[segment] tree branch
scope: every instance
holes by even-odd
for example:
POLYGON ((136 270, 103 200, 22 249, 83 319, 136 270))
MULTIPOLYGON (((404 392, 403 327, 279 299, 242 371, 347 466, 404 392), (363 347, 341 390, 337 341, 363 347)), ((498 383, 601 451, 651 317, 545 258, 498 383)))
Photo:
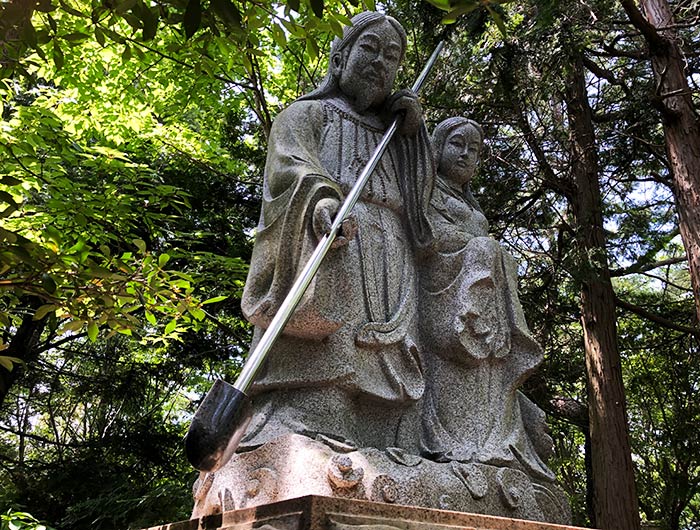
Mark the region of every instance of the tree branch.
POLYGON ((622 300, 616 296, 615 298, 615 302, 617 306, 648 320, 664 327, 692 335, 696 337, 700 338, 700 328, 696 328, 691 326, 687 326, 683 325, 651 312, 641 307, 622 300))
POLYGON ((661 49, 667 46, 667 41, 660 35, 656 27, 647 20, 637 6, 634 0, 619 0, 622 6, 632 23, 641 33, 649 44, 650 46, 661 49))
POLYGON ((626 268, 611 270, 610 273, 611 277, 619 277, 631 274, 647 272, 661 267, 681 263, 687 261, 686 255, 681 257, 667 259, 645 264, 637 263, 626 268))

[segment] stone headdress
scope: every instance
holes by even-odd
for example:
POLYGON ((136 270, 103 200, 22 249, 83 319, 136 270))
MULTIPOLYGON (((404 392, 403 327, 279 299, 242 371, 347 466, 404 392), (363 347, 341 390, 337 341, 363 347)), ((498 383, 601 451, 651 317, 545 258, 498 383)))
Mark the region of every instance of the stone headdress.
MULTIPOLYGON (((375 11, 365 11, 351 18, 352 26, 345 26, 343 29, 343 38, 336 37, 332 42, 330 56, 331 58, 337 54, 343 54, 349 52, 352 46, 357 39, 366 29, 383 21, 388 21, 397 32, 401 41, 401 55, 400 60, 402 60, 407 46, 407 37, 404 29, 398 21, 392 17, 375 11)), ((332 74, 332 61, 329 59, 329 67, 327 75, 322 81, 318 88, 307 94, 302 96, 297 100, 310 100, 321 99, 334 93, 338 87, 338 78, 332 74)))

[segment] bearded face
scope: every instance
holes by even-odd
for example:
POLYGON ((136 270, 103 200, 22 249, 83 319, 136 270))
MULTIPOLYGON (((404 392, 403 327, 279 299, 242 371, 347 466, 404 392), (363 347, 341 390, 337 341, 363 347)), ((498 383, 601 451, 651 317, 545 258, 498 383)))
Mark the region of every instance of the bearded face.
POLYGON ((362 32, 353 44, 346 56, 339 54, 332 56, 333 67, 341 92, 348 98, 355 109, 361 112, 371 108, 381 106, 391 92, 402 55, 402 42, 398 33, 387 20, 383 20, 362 32))

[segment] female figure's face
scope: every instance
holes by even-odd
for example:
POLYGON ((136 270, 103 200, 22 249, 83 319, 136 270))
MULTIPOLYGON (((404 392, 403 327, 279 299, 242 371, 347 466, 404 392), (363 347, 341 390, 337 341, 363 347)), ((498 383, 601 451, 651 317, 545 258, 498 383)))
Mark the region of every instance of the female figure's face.
POLYGON ((356 110, 363 111, 382 104, 390 94, 399 65, 402 51, 402 43, 399 34, 386 19, 365 29, 353 44, 349 52, 344 58, 339 55, 332 56, 333 66, 339 78, 339 86, 341 90, 351 101, 356 110))
POLYGON ((438 169, 439 174, 451 182, 463 186, 470 182, 477 168, 481 146, 481 135, 471 124, 463 124, 450 132, 446 139, 440 159, 438 169))

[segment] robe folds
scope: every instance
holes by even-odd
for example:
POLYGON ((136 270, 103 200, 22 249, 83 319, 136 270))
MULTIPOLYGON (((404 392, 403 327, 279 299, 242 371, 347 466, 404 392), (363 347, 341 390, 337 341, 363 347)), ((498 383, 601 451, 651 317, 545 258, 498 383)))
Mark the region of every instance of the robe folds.
POLYGON ((432 223, 437 235, 424 263, 421 296, 423 342, 430 345, 426 372, 431 384, 423 405, 423 450, 438 460, 520 467, 533 476, 549 482, 555 477, 545 464, 551 453, 551 439, 548 435, 543 412, 517 390, 542 361, 543 351, 529 331, 517 292, 517 269, 515 261, 487 232, 488 224, 482 213, 438 176, 431 209, 432 223))
MULTIPOLYGON (((427 213, 435 170, 427 132, 423 126, 414 137, 395 137, 372 175, 352 213, 357 223, 357 234, 344 246, 330 250, 285 330, 271 350, 261 374, 250 391, 253 395, 291 389, 334 388, 383 403, 413 402, 422 396, 425 385, 417 335, 417 282, 414 252, 432 239, 427 213)), ((254 345, 270 322, 317 243, 312 220, 315 206, 323 197, 343 201, 385 132, 362 119, 339 101, 332 99, 296 101, 276 118, 270 136, 264 182, 263 203, 250 270, 242 301, 243 314, 256 326, 254 345)), ((271 401, 263 396, 258 402, 271 401)))

